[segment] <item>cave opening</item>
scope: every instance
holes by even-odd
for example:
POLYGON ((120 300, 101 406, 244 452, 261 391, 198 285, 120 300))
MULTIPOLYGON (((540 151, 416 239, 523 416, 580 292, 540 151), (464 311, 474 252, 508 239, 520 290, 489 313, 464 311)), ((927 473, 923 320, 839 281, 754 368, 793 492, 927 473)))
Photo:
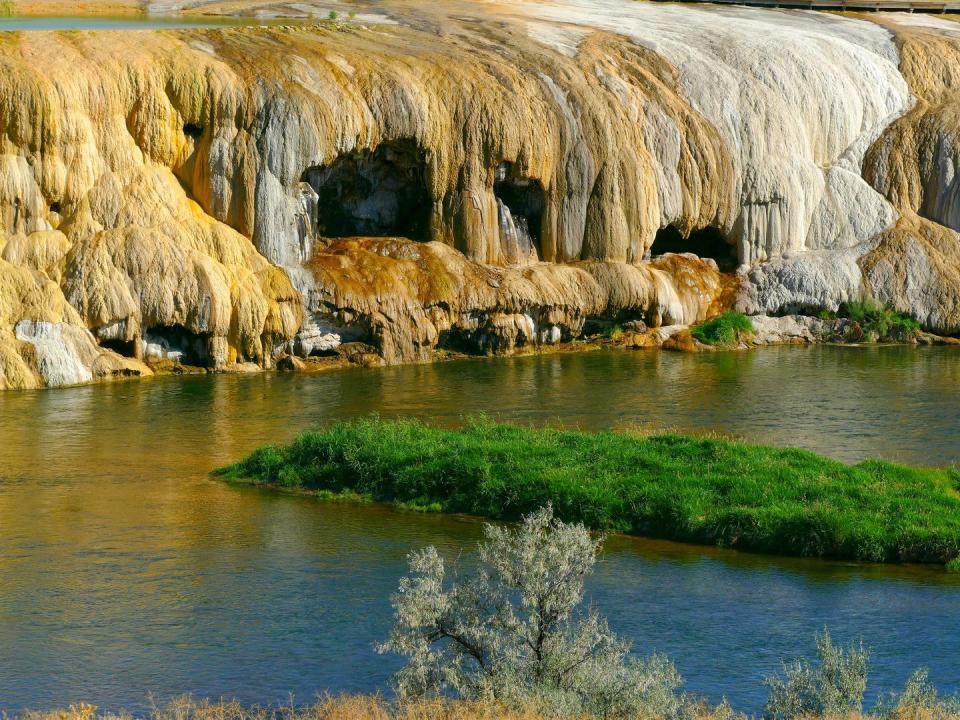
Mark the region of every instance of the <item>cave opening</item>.
POLYGON ((124 357, 132 358, 135 357, 136 343, 134 340, 126 341, 128 340, 108 338, 100 340, 99 345, 106 349, 111 350, 124 357))
POLYGON ((210 360, 209 347, 209 336, 192 332, 179 325, 149 327, 143 334, 143 356, 145 360, 170 360, 184 365, 195 366, 207 366, 210 360))
POLYGON ((501 245, 509 261, 516 262, 541 260, 544 256, 541 244, 543 218, 545 205, 545 194, 543 186, 540 181, 520 174, 510 162, 503 162, 496 169, 493 191, 496 199, 501 240, 501 245))
POLYGON ((668 225, 658 231, 650 251, 651 257, 655 257, 668 253, 692 253, 702 258, 710 258, 716 261, 717 265, 721 272, 730 272, 736 269, 738 262, 735 246, 729 242, 718 228, 709 226, 695 230, 685 237, 674 225, 668 225))
POLYGON ((343 154, 327 165, 308 168, 301 178, 316 194, 312 220, 316 235, 329 238, 358 236, 401 237, 422 241, 428 240, 432 201, 427 182, 426 153, 413 138, 382 143, 373 150, 359 150, 343 154))
POLYGON ((184 134, 197 141, 203 134, 203 127, 197 124, 191 123, 187 123, 183 125, 183 130, 184 134))

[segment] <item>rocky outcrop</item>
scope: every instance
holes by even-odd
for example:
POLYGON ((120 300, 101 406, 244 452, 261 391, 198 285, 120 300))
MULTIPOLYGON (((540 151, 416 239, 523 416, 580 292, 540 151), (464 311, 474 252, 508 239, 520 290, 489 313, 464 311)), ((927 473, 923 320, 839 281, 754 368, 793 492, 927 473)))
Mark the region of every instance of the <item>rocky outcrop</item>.
MULTIPOLYGON (((688 325, 729 307, 766 315, 837 306, 867 292, 912 314, 931 329, 954 333, 960 326, 960 216, 956 168, 960 37, 953 22, 878 14, 859 18, 808 13, 602 0, 418 3, 395 1, 343 5, 339 20, 285 26, 82 33, 22 32, 0 38, 0 384, 15 387, 72 383, 147 371, 141 361, 178 361, 220 368, 270 365, 275 356, 330 354, 346 342, 371 346, 388 362, 423 360, 441 345, 485 352, 575 338, 591 320, 643 320, 652 326, 688 325)), ((327 15, 330 6, 304 1, 293 10, 327 15)), ((268 14, 292 8, 258 0, 254 8, 268 14)), ((203 12, 230 11, 230 3, 203 3, 203 12)))
POLYGON ((587 318, 643 315, 654 325, 689 322, 706 316, 722 291, 721 277, 714 263, 689 255, 669 255, 641 265, 612 262, 588 261, 564 264, 542 263, 519 267, 506 267, 472 262, 452 247, 439 242, 420 243, 400 238, 351 238, 333 242, 307 264, 308 277, 302 279, 309 315, 325 319, 327 332, 336 338, 371 338, 388 362, 428 359, 431 350, 440 345, 483 351, 509 350, 523 344, 554 344, 580 335, 587 318))

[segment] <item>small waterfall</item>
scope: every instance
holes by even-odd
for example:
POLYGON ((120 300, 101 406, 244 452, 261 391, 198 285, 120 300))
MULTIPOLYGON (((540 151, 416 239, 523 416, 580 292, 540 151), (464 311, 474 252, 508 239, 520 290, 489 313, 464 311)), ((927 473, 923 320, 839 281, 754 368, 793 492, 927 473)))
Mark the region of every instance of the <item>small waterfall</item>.
POLYGON ((299 205, 295 217, 298 246, 297 250, 300 264, 306 261, 312 256, 314 243, 317 236, 317 225, 319 198, 317 193, 309 183, 302 181, 299 185, 299 205))
POLYGON ((527 218, 521 214, 515 218, 503 200, 497 197, 498 222, 500 231, 501 245, 510 261, 519 263, 530 262, 535 262, 539 259, 535 242, 531 235, 527 218))
POLYGON ((495 170, 493 191, 497 204, 501 251, 509 264, 527 264, 540 261, 540 233, 545 201, 543 187, 540 181, 523 175, 516 171, 511 162, 501 162, 495 170))

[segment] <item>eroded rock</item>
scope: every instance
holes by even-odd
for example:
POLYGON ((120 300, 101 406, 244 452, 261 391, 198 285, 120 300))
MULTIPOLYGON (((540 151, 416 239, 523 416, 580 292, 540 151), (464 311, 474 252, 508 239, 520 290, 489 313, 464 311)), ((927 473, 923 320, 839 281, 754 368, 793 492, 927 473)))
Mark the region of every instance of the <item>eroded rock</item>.
MULTIPOLYGON (((0 52, 0 387, 19 387, 87 381, 139 368, 138 355, 157 363, 197 362, 219 370, 269 366, 274 354, 351 356, 364 363, 426 360, 438 348, 462 345, 475 352, 498 352, 576 338, 591 318, 615 324, 639 317, 661 337, 663 327, 690 325, 730 307, 765 316, 827 308, 867 295, 912 315, 936 333, 960 332, 960 212, 958 207, 960 35, 950 20, 879 14, 859 17, 757 9, 592 0, 542 2, 397 4, 384 0, 360 23, 291 27, 174 30, 161 32, 21 33, 0 52)), ((802 330, 770 326, 768 334, 802 339, 802 330)), ((277 10, 267 0, 253 0, 251 9, 277 10)))

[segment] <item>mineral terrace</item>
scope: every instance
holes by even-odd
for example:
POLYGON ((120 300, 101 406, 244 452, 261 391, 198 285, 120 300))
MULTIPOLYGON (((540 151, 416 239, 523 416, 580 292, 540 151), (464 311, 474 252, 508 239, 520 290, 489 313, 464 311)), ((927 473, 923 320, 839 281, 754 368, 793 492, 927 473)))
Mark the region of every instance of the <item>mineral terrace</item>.
MULTIPOLYGON (((350 343, 364 343, 386 362, 424 361, 439 347, 465 347, 481 353, 570 340, 592 321, 641 319, 653 327, 692 324, 727 308, 768 315, 828 309, 866 294, 910 314, 935 333, 960 333, 960 24, 941 17, 879 13, 861 16, 608 0, 414 3, 386 0, 368 4, 253 3, 266 14, 339 11, 338 20, 208 29, 0 33, 0 388, 56 386, 151 372, 150 367, 170 361, 219 369, 269 366, 281 355, 327 355, 350 343)), ((230 3, 206 3, 203 12, 232 12, 230 3)))

